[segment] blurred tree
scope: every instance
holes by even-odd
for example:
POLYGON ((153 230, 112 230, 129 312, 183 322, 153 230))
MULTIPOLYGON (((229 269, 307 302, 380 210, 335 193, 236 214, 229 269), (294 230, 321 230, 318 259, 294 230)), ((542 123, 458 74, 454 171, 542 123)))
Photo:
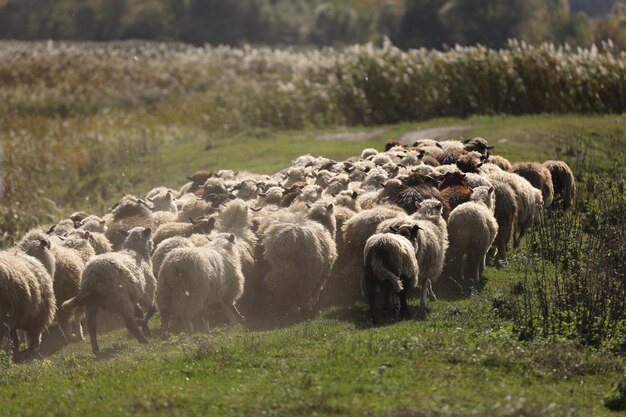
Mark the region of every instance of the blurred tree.
POLYGON ((593 23, 589 17, 584 13, 577 13, 575 14, 569 15, 558 24, 554 30, 554 42, 560 44, 569 44, 573 46, 581 46, 590 47, 594 42, 594 28, 593 23))
POLYGON ((445 43, 449 42, 449 33, 442 23, 439 14, 439 10, 444 4, 446 0, 406 0, 404 13, 400 20, 400 24, 398 30, 398 37, 393 41, 399 46, 405 48, 416 48, 420 47, 435 48, 442 48, 445 43))
POLYGON ((150 39, 161 39, 167 37, 168 18, 162 4, 155 2, 142 2, 134 5, 124 17, 122 21, 123 27, 122 36, 125 38, 150 39))
POLYGON ((326 2, 318 6, 315 11, 314 23, 309 36, 311 42, 317 45, 323 46, 332 45, 340 41, 350 43, 353 39, 357 37, 357 17, 355 12, 350 8, 345 5, 332 2, 326 2))
POLYGON ((589 16, 597 16, 606 15, 610 13, 614 6, 619 1, 613 0, 570 0, 570 9, 572 13, 583 12, 589 16))

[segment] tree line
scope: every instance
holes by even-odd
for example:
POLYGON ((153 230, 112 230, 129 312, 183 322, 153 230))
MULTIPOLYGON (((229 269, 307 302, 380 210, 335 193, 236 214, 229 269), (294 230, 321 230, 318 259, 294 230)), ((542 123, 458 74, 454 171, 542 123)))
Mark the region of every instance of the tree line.
POLYGON ((26 40, 43 39, 104 41, 130 39, 180 41, 199 45, 207 43, 238 46, 244 44, 287 46, 336 46, 382 40, 385 36, 401 48, 423 47, 440 49, 457 44, 470 45, 478 43, 495 48, 504 47, 508 38, 515 38, 532 43, 547 42, 584 46, 610 39, 621 49, 626 49, 626 2, 622 0, 340 0, 336 1, 314 0, 0 0, 0 38, 26 40))

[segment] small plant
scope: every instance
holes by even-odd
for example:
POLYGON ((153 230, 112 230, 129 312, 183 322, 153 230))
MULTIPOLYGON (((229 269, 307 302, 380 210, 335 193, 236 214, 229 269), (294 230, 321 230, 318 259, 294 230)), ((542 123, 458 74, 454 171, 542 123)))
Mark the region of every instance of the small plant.
POLYGON ((604 402, 605 406, 611 410, 616 411, 621 411, 626 410, 626 376, 624 376, 613 388, 605 397, 604 402))

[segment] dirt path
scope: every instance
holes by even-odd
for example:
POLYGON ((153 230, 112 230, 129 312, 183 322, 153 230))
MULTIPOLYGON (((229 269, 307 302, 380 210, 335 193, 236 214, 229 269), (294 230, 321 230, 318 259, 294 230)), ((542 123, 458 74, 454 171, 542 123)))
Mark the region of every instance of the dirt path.
POLYGON ((320 140, 334 140, 357 141, 364 141, 383 134, 385 132, 383 128, 370 131, 353 132, 333 133, 325 134, 317 137, 320 140))

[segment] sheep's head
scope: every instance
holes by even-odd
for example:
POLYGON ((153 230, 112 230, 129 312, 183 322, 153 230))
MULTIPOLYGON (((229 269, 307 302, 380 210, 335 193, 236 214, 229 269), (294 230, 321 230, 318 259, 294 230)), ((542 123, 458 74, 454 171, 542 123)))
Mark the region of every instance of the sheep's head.
POLYGON ((479 168, 484 164, 485 157, 478 152, 473 151, 461 156, 460 156, 456 163, 456 165, 461 172, 477 173, 479 168))
POLYGON ((442 218, 443 212, 443 204, 439 200, 430 198, 425 200, 420 203, 416 203, 417 212, 413 216, 420 219, 428 219, 430 220, 435 219, 442 218))
POLYGON ((146 198, 153 206, 151 211, 169 211, 176 208, 172 194, 169 190, 165 193, 159 194, 151 198, 146 198))
POLYGON ((122 249, 133 251, 140 255, 145 260, 149 260, 154 248, 153 242, 151 238, 151 228, 135 227, 129 231, 121 230, 117 231, 124 237, 124 241, 122 245, 122 249))
POLYGON ((194 233, 207 234, 211 233, 215 225, 215 217, 210 217, 208 218, 198 218, 194 219, 190 218, 189 219, 193 226, 194 233))
POLYGON ((307 215, 308 218, 321 224, 329 230, 333 236, 336 230, 336 220, 334 214, 334 204, 326 201, 319 201, 311 205, 306 205, 309 209, 307 215))
POLYGON ((449 172, 444 175, 443 179, 439 185, 439 190, 442 190, 448 187, 460 185, 465 185, 466 174, 461 172, 455 171, 457 172, 449 172))
POLYGON ((28 232, 17 245, 17 247, 27 254, 39 260, 43 265, 51 276, 54 276, 55 266, 55 260, 54 256, 51 252, 51 242, 47 235, 41 229, 35 229, 28 232))
POLYGON ((144 200, 131 195, 125 195, 118 203, 113 206, 112 211, 113 218, 117 220, 123 218, 135 216, 150 217, 152 209, 144 200))
POLYGON ((397 228, 393 226, 390 229, 391 233, 397 234, 404 237, 413 243, 415 243, 417 239, 417 234, 421 228, 417 225, 403 225, 397 228))
POLYGON ((403 147, 403 143, 399 142, 401 141, 393 140, 388 140, 385 144, 384 151, 388 151, 395 147, 403 147))
POLYGON ((471 197, 470 196, 471 201, 480 202, 484 204, 489 208, 493 210, 495 206, 495 195, 493 186, 489 187, 485 186, 478 186, 480 187, 470 188, 472 192, 471 197))
POLYGON ((192 182, 195 186, 201 186, 210 178, 215 174, 210 173, 206 171, 196 171, 195 173, 190 176, 187 177, 188 180, 192 182))
POLYGON ((478 137, 471 139, 464 141, 464 149, 469 152, 476 151, 483 155, 487 156, 490 150, 494 148, 494 146, 489 146, 487 141, 483 138, 478 137))

